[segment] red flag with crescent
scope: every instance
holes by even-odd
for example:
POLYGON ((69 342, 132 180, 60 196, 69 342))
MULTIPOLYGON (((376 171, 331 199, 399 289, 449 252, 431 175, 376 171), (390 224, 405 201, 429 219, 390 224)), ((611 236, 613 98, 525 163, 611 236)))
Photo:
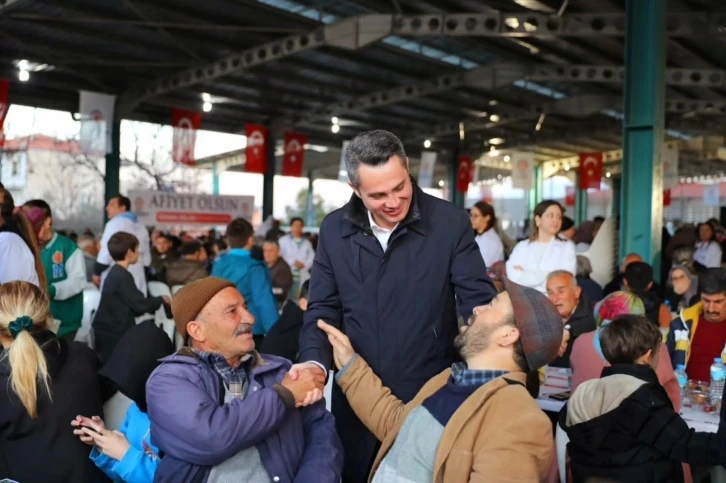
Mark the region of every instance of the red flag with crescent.
POLYGON ((579 184, 579 190, 596 189, 600 188, 601 179, 603 176, 603 153, 579 153, 579 166, 578 170, 579 184))
POLYGON ((573 186, 567 186, 566 189, 565 201, 565 205, 569 207, 574 207, 575 205, 575 200, 576 196, 575 191, 575 187, 573 186))
POLYGON ((173 139, 172 156, 173 162, 191 166, 196 164, 194 154, 196 139, 196 133, 200 126, 202 114, 176 108, 172 110, 173 139))
POLYGON ((457 190, 462 193, 467 193, 469 185, 472 182, 474 166, 471 157, 464 155, 460 155, 458 162, 458 173, 457 190))
POLYGON ((246 157, 246 172, 263 174, 266 173, 268 166, 267 152, 268 134, 268 128, 257 124, 247 123, 245 129, 247 143, 245 151, 246 157))
POLYGON ((0 79, 0 148, 4 146, 5 137, 3 129, 4 122, 9 108, 9 80, 5 79, 0 79))
POLYGON ((302 177, 304 155, 304 147, 307 141, 307 136, 302 134, 286 132, 284 138, 284 145, 285 147, 281 174, 284 176, 302 177))

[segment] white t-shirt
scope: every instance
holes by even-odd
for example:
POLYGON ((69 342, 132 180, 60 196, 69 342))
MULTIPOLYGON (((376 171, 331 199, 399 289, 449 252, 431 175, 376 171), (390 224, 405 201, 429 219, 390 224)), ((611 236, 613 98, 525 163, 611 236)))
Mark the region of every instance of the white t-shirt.
POLYGON ((0 284, 7 283, 11 281, 20 280, 29 282, 37 286, 39 285, 38 275, 35 266, 35 260, 32 252, 23 239, 15 233, 7 232, 2 232, 0 235, 0 284))

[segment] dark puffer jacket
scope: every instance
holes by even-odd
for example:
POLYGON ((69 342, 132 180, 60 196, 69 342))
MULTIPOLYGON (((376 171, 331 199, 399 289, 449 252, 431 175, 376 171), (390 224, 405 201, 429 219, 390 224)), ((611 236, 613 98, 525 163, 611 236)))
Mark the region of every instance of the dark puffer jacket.
POLYGON ((602 378, 588 381, 580 385, 560 414, 559 424, 568 434, 570 441, 567 448, 570 455, 574 483, 586 482, 593 478, 616 482, 639 483, 683 483, 682 463, 706 466, 718 465, 723 459, 719 434, 692 431, 678 413, 674 411, 671 401, 650 366, 630 364, 617 364, 603 369, 602 378))

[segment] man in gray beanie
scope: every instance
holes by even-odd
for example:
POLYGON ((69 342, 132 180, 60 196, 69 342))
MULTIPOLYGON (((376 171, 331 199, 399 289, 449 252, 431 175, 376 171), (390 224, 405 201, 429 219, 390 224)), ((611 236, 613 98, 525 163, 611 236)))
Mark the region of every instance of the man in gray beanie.
POLYGON ((526 373, 541 368, 557 356, 563 333, 561 318, 553 304, 539 291, 507 281, 506 291, 499 294, 489 305, 476 307, 472 316, 454 342, 465 362, 459 362, 428 381, 410 403, 404 404, 387 389, 343 333, 322 321, 317 324, 327 335, 333 348, 335 364, 339 369, 336 380, 356 414, 382 444, 371 473, 373 483, 384 483, 404 480, 414 483, 436 481, 543 481, 550 467, 553 448, 551 423, 525 388, 526 373))
POLYGON ((303 373, 294 382, 287 373, 292 365, 289 360, 270 355, 261 355, 255 351, 252 330, 255 320, 241 294, 232 283, 217 277, 207 277, 188 284, 175 295, 171 304, 176 327, 188 345, 173 355, 165 358, 149 378, 146 389, 152 440, 165 455, 157 469, 154 481, 172 483, 246 481, 274 482, 311 481, 326 483, 339 483, 342 471, 343 456, 333 417, 326 409, 323 401, 311 405, 322 393, 325 378, 311 371, 303 373))

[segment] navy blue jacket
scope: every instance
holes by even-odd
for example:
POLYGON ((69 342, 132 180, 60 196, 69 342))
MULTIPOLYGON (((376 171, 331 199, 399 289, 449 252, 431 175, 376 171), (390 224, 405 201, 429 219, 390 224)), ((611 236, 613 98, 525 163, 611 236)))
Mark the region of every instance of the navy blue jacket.
MULTIPOLYGON (((456 306, 466 321, 475 307, 489 303, 497 292, 489 278, 466 212, 450 203, 426 194, 414 184, 410 211, 392 234, 385 254, 371 231, 367 211, 360 199, 354 194, 346 205, 328 215, 321 224, 319 242, 311 274, 308 303, 300 338, 300 361, 316 361, 330 368, 332 353, 327 337, 316 326, 317 320, 322 319, 346 333, 357 353, 363 357, 395 396, 405 402, 410 401, 428 380, 449 366, 454 360, 453 340, 458 332, 456 306)), ((369 448, 362 440, 367 432, 354 415, 335 386, 332 407, 346 451, 345 474, 356 465, 347 459, 353 456, 347 443, 353 444, 361 465, 366 465, 367 452, 373 450, 375 438, 369 448)))

